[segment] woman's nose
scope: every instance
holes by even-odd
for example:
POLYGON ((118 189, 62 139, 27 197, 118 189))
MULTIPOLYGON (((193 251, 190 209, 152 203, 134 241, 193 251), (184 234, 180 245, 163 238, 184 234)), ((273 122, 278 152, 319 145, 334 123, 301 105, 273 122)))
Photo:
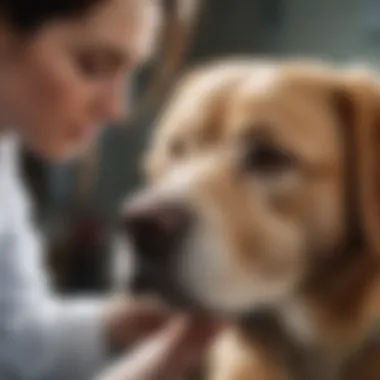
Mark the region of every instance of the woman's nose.
POLYGON ((108 122, 120 121, 124 119, 130 108, 131 97, 130 94, 131 90, 130 88, 130 84, 123 81, 118 80, 108 84, 103 87, 101 92, 99 95, 97 110, 100 117, 104 119, 108 122))

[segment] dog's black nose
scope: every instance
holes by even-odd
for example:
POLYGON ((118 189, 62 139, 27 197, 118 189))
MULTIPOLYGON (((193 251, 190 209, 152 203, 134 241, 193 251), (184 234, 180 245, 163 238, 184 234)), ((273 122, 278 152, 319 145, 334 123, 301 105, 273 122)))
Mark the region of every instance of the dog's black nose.
POLYGON ((133 204, 125 210, 122 216, 123 225, 136 253, 139 258, 155 262, 159 262, 169 255, 175 252, 185 235, 191 219, 189 211, 177 204, 167 202, 160 204, 152 204, 148 206, 134 207, 133 204))

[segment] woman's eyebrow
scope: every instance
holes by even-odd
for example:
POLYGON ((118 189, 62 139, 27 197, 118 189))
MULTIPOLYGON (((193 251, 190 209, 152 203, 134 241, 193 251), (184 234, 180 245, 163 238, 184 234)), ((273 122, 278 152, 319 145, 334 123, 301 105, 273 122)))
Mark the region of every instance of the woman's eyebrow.
POLYGON ((113 63, 121 66, 130 65, 137 61, 137 57, 134 57, 133 54, 123 47, 123 48, 116 45, 111 44, 108 42, 96 41, 81 47, 79 47, 85 51, 95 53, 101 53, 105 55, 108 59, 112 60, 113 63))

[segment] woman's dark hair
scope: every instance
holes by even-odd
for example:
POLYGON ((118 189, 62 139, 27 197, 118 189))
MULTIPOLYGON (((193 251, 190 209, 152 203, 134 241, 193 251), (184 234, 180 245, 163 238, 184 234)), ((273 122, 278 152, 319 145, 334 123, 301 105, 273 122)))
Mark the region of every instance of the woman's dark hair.
MULTIPOLYGON (((136 114, 140 114, 139 110, 143 111, 154 100, 161 97, 162 92, 183 62, 185 56, 185 52, 189 44, 189 32, 192 28, 200 7, 201 0, 179 0, 158 0, 162 4, 164 12, 163 45, 161 48, 161 57, 160 62, 154 71, 150 85, 138 108, 136 114), (187 16, 182 16, 182 9, 188 4, 192 4, 190 12, 187 12, 187 16)), ((14 31, 22 34, 28 36, 32 35, 46 24, 61 19, 80 18, 105 2, 111 0, 0 0, 0 19, 6 22, 14 31)))
POLYGON ((17 31, 23 33, 31 33, 38 29, 45 24, 56 19, 63 18, 80 17, 94 7, 107 0, 0 0, 0 16, 13 28, 17 31))

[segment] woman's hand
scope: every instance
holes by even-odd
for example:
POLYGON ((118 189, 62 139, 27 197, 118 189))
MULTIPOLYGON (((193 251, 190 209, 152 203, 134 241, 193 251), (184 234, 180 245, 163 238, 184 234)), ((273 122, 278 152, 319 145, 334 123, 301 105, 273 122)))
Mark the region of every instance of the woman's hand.
POLYGON ((175 379, 184 374, 201 360, 207 348, 218 331, 221 326, 214 322, 201 319, 197 320, 182 316, 173 318, 160 330, 137 346, 134 350, 116 363, 97 378, 97 380, 168 380, 175 379))
POLYGON ((136 299, 122 295, 111 300, 106 311, 105 320, 105 329, 110 345, 116 349, 121 349, 135 343, 156 331, 170 318, 171 312, 166 306, 154 299, 148 298, 140 298, 136 299))

